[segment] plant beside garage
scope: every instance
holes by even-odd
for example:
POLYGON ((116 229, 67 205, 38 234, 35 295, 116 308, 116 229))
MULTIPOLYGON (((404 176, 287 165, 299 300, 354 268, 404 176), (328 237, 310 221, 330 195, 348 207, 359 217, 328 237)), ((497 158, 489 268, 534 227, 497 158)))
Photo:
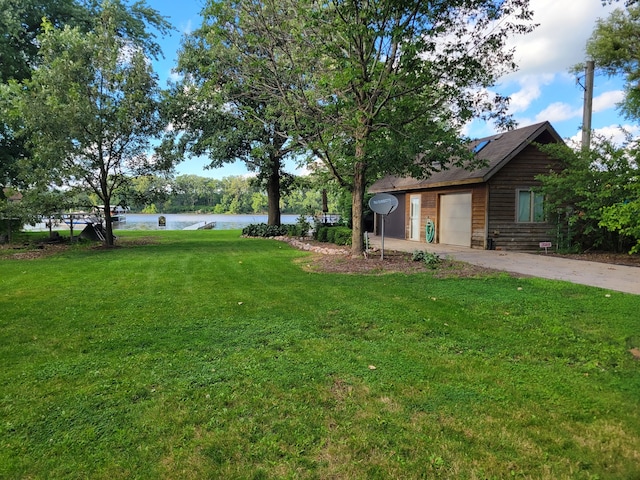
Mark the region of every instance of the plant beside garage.
POLYGON ((428 267, 433 269, 437 268, 441 261, 441 258, 435 253, 424 250, 414 250, 412 254, 412 261, 417 262, 421 261, 425 263, 428 267))

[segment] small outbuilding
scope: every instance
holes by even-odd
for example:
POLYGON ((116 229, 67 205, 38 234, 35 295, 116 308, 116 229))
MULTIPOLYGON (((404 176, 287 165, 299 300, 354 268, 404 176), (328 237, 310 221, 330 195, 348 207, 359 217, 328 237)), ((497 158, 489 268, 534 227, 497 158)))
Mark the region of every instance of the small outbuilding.
POLYGON ((560 163, 540 150, 536 144, 564 143, 562 139, 548 121, 472 141, 469 146, 478 159, 485 161, 485 166, 472 171, 457 167, 437 172, 422 180, 406 177, 387 176, 375 182, 368 190, 372 193, 387 193, 395 195, 399 202, 398 209, 387 217, 385 223, 385 236, 423 242, 427 241, 473 248, 528 251, 540 249, 540 242, 553 241, 555 226, 547 221, 544 210, 544 196, 535 189, 541 184, 535 177, 561 168, 560 163))

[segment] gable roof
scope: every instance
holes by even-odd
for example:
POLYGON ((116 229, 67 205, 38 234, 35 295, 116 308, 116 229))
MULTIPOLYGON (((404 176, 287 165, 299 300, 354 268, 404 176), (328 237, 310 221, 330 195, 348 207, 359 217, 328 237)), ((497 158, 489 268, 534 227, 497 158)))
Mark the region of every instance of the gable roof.
POLYGON ((459 167, 453 166, 448 169, 433 173, 429 178, 419 179, 389 175, 377 181, 369 188, 369 192, 375 193, 410 190, 486 182, 525 148, 533 142, 546 143, 563 143, 562 139, 549 122, 545 121, 540 123, 471 141, 468 147, 473 150, 477 149, 476 158, 485 162, 484 166, 472 171, 459 167))

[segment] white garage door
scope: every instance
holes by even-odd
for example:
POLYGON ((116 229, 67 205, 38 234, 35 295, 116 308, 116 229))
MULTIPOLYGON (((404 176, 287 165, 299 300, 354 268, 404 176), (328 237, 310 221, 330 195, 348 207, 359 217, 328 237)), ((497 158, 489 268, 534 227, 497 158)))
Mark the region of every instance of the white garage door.
POLYGON ((471 193, 462 193, 458 194, 448 194, 440 196, 440 210, 439 243, 470 247, 471 245, 471 214, 472 212, 471 193))

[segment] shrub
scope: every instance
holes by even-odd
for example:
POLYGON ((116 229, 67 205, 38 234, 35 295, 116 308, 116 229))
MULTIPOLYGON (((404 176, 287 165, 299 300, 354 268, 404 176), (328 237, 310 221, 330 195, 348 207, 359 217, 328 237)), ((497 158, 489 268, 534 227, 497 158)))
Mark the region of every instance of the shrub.
POLYGON ((327 240, 325 240, 329 243, 335 243, 335 239, 336 227, 327 227, 327 236, 326 234, 327 240))
POLYGON ((307 220, 307 218, 303 215, 299 215, 297 222, 293 225, 287 225, 287 234, 291 237, 306 237, 309 233, 310 228, 311 230, 311 224, 307 220))
POLYGON ((425 251, 418 250, 414 250, 412 253, 412 261, 423 261, 425 256, 425 251))
POLYGON ((333 243, 337 245, 352 245, 352 230, 347 227, 333 227, 332 230, 334 230, 334 239, 333 243))
POLYGON ((288 232, 287 227, 283 226, 270 225, 263 223, 258 224, 250 224, 243 228, 242 233, 244 235, 252 237, 271 237, 287 235, 288 232))
POLYGON ((412 254, 412 261, 422 261, 430 268, 435 269, 441 260, 439 256, 435 253, 433 253, 426 251, 414 250, 412 254))
POLYGON ((317 228, 315 232, 316 234, 316 239, 320 242, 327 242, 328 240, 327 238, 329 227, 323 226, 317 228))
POLYGON ((285 227, 287 232, 287 236, 293 237, 297 237, 301 236, 300 234, 300 230, 298 226, 294 224, 286 224, 285 227))
POLYGON ((341 226, 316 226, 314 237, 318 242, 324 242, 333 243, 337 245, 351 245, 352 230, 350 228, 341 226))

